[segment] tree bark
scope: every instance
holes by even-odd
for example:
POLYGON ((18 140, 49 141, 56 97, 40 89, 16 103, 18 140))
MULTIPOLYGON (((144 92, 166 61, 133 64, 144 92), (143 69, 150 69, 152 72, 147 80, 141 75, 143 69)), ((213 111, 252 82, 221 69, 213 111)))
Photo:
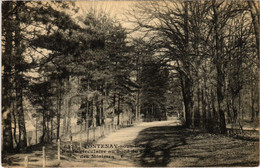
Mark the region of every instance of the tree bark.
POLYGON ((12 116, 13 122, 12 123, 14 124, 13 133, 13 139, 15 143, 15 147, 16 146, 18 145, 18 141, 16 137, 17 127, 17 115, 15 102, 12 102, 12 106, 11 104, 12 108, 11 110, 12 112, 12 116))
POLYGON ((215 1, 213 1, 213 12, 214 26, 215 44, 215 52, 214 61, 216 65, 217 75, 217 94, 218 106, 218 110, 220 121, 220 126, 219 124, 221 134, 226 134, 227 130, 226 131, 225 114, 223 109, 224 105, 224 82, 225 80, 223 70, 223 66, 221 54, 221 50, 219 42, 220 42, 219 33, 219 16, 217 7, 215 1))
POLYGON ((258 53, 258 57, 260 53, 259 51, 260 49, 259 40, 260 42, 259 36, 260 38, 260 16, 259 5, 259 1, 255 0, 249 0, 247 1, 250 8, 250 9, 252 20, 254 27, 255 33, 256 45, 258 53))
POLYGON ((61 108, 61 100, 62 102, 61 97, 61 81, 58 86, 57 102, 57 117, 56 115, 57 119, 56 117, 57 121, 57 126, 56 135, 57 133, 56 138, 57 143, 58 141, 58 140, 60 137, 60 122, 61 108))
POLYGON ((42 119, 43 117, 42 124, 42 130, 41 143, 43 143, 44 145, 45 141, 45 134, 46 130, 45 125, 45 112, 43 109, 42 114, 42 119))
MULTIPOLYGON (((10 25, 9 21, 12 21, 8 18, 2 18, 4 19, 2 20, 7 22, 3 24, 3 32, 5 36, 5 42, 4 47, 5 49, 3 55, 2 62, 4 70, 2 84, 3 84, 2 89, 2 141, 2 148, 3 152, 6 152, 13 149, 12 127, 11 114, 11 89, 12 84, 10 80, 13 78, 11 77, 13 58, 12 47, 13 33, 11 27, 6 27, 10 25)), ((7 13, 13 9, 13 2, 9 2, 7 1, 2 4, 3 13, 7 13)))
MULTIPOLYGON (((193 110, 193 101, 192 96, 193 98, 192 87, 193 83, 192 82, 191 76, 187 76, 190 75, 190 66, 188 61, 189 57, 187 58, 182 58, 183 67, 188 74, 185 74, 183 83, 184 81, 183 87, 184 85, 183 91, 185 110, 186 122, 185 124, 187 128, 191 127, 192 123, 192 118, 191 113, 193 110)), ((185 49, 183 57, 185 57, 189 56, 189 38, 188 19, 188 7, 189 9, 188 1, 184 1, 184 34, 185 38, 184 41, 185 49)))
POLYGON ((118 119, 117 123, 118 121, 117 125, 120 125, 120 121, 121 123, 120 118, 120 112, 121 114, 120 109, 120 94, 118 94, 118 101, 117 106, 118 104, 117 111, 118 119))
POLYGON ((189 128, 189 126, 190 128, 192 124, 191 113, 193 108, 192 95, 191 87, 190 84, 191 86, 191 81, 186 77, 184 78, 185 82, 183 90, 184 105, 185 107, 185 126, 189 128))
POLYGON ((22 89, 20 87, 17 91, 18 93, 16 98, 17 100, 17 105, 16 107, 18 115, 18 120, 19 136, 19 142, 17 148, 20 149, 18 148, 23 148, 27 146, 26 132, 25 123, 23 107, 22 89))
MULTIPOLYGON (((205 94, 206 90, 204 86, 204 90, 203 88, 201 92, 202 108, 202 123, 204 128, 206 128, 206 105, 205 96, 206 98, 205 94)), ((205 81, 204 84, 205 86, 205 81)))
POLYGON ((200 125, 200 86, 198 83, 197 94, 197 106, 198 106, 196 111, 195 109, 194 120, 194 125, 195 127, 199 127, 200 125))

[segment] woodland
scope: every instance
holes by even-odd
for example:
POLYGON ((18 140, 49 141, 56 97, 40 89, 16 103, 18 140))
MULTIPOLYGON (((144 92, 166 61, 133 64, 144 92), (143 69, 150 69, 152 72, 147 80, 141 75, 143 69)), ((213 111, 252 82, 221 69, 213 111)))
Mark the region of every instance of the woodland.
POLYGON ((14 150, 21 150, 27 147, 27 131, 26 123, 30 121, 30 116, 38 122, 37 126, 41 133, 40 143, 46 143, 56 141, 69 133, 69 120, 67 104, 72 102, 66 100, 72 97, 71 91, 74 85, 70 83, 72 79, 78 80, 77 90, 79 109, 70 113, 76 113, 77 123, 83 127, 96 127, 104 124, 107 118, 118 116, 117 124, 120 124, 119 116, 127 111, 126 115, 136 122, 142 118, 146 121, 166 120, 167 116, 176 114, 182 119, 184 127, 201 129, 211 133, 227 135, 229 126, 251 124, 259 124, 259 53, 260 15, 259 4, 258 0, 246 1, 229 1, 217 0, 179 1, 145 1, 135 2, 132 8, 125 12, 126 21, 133 26, 123 27, 122 23, 105 12, 92 10, 87 11, 84 15, 77 15, 79 8, 73 1, 2 1, 2 133, 2 152, 7 153, 14 150))

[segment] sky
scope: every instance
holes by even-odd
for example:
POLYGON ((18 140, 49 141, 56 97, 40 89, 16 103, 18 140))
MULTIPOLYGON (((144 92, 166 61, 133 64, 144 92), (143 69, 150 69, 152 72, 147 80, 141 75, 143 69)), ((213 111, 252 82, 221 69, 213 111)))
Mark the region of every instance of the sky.
POLYGON ((125 13, 126 15, 127 10, 131 9, 131 8, 135 2, 133 1, 95 1, 91 0, 93 1, 76 1, 75 3, 78 8, 79 6, 79 15, 84 15, 85 12, 86 14, 88 10, 92 8, 98 11, 103 11, 107 13, 113 18, 114 18, 118 19, 121 23, 123 27, 127 28, 131 25, 130 24, 126 22, 125 13))

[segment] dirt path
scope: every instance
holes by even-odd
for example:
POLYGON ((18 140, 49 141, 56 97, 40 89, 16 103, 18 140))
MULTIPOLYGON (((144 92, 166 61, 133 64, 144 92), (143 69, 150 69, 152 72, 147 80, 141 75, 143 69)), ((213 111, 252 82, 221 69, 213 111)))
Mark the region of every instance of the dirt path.
POLYGON ((122 129, 117 131, 98 141, 96 146, 90 146, 87 150, 89 151, 98 150, 102 153, 94 153, 95 156, 103 156, 103 158, 95 158, 77 159, 77 164, 74 162, 66 162, 62 163, 62 166, 79 166, 114 167, 195 167, 241 166, 257 166, 259 163, 259 140, 248 140, 238 139, 221 135, 210 134, 197 130, 188 129, 181 126, 179 121, 174 120, 172 121, 166 121, 145 123, 141 123, 132 127, 122 129), (113 157, 108 159, 106 156, 113 157))
POLYGON ((140 154, 143 148, 132 146, 134 142, 140 134, 140 132, 146 129, 153 127, 161 127, 173 125, 172 126, 180 125, 180 121, 176 119, 169 121, 158 121, 146 123, 139 123, 131 127, 123 128, 114 132, 110 133, 110 134, 103 138, 98 140, 95 144, 91 145, 91 144, 87 147, 86 152, 83 152, 77 156, 77 159, 72 161, 63 160, 60 166, 73 167, 75 166, 80 167, 93 167, 91 166, 100 167, 130 167, 139 166, 136 162, 132 157, 133 155, 140 154), (131 146, 125 146, 130 144, 131 146))
POLYGON ((107 143, 116 144, 126 144, 130 143, 136 139, 139 133, 143 130, 151 127, 166 126, 175 126, 180 125, 180 121, 176 119, 175 120, 165 121, 164 121, 145 122, 137 124, 133 127, 124 128, 110 134, 106 137, 102 139, 101 139, 96 143, 103 144, 109 144, 107 143))
MULTIPOLYGON (((68 153, 61 153, 61 162, 58 163, 56 157, 57 149, 56 145, 47 147, 47 157, 50 161, 49 165, 55 166, 56 164, 62 167, 147 167, 212 167, 235 166, 246 166, 250 167, 259 165, 259 139, 252 140, 238 139, 221 135, 210 134, 197 130, 188 129, 180 126, 180 121, 176 120, 141 123, 137 124, 132 127, 122 128, 112 133, 92 144, 88 144, 83 150, 81 149, 75 150, 72 154, 68 155, 68 153)), ((29 166, 41 167, 41 146, 35 150, 32 150, 28 153, 24 153, 11 155, 5 158, 8 165, 15 166, 23 166, 23 157, 28 154, 31 160, 29 166), (33 164, 32 159, 35 160, 33 164)))
MULTIPOLYGON (((113 158, 88 158, 83 161, 79 159, 78 161, 78 165, 72 164, 75 166, 86 166, 109 167, 191 167, 198 167, 239 166, 257 166, 259 163, 259 140, 248 140, 238 139, 221 135, 210 134, 196 130, 188 129, 177 125, 180 123, 176 120, 171 121, 154 122, 146 123, 141 123, 133 127, 125 128, 113 133, 97 142, 98 146, 88 148, 88 151, 98 149, 107 153, 93 154, 99 156, 109 156, 113 158), (100 147, 100 146, 109 144, 117 146, 115 147, 100 147)), ((66 163, 64 166, 70 163, 66 163)))

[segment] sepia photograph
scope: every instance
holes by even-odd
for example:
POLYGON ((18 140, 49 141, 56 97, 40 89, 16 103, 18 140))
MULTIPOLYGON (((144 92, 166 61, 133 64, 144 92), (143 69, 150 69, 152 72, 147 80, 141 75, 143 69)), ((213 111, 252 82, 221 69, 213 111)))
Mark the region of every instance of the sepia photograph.
POLYGON ((151 0, 132 1, 122 0, 23 0, 2 0, 1 6, 1 167, 9 167, 120 167, 259 167, 259 95, 260 17, 260 2, 256 0, 151 0))

